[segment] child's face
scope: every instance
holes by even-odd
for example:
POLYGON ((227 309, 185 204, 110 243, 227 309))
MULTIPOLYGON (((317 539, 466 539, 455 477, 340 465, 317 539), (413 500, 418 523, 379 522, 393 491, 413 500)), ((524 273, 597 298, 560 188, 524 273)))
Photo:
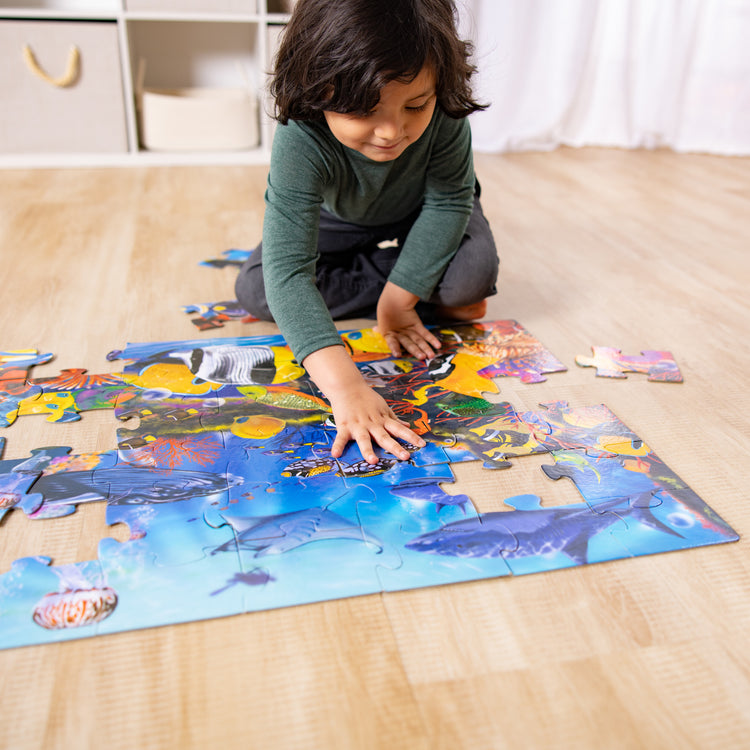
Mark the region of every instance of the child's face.
POLYGON ((381 89, 380 98, 374 109, 366 115, 345 114, 325 111, 325 118, 332 133, 341 143, 375 161, 384 162, 396 159, 406 148, 423 134, 432 117, 436 102, 434 73, 430 67, 425 66, 411 82, 405 83, 393 80, 381 89))

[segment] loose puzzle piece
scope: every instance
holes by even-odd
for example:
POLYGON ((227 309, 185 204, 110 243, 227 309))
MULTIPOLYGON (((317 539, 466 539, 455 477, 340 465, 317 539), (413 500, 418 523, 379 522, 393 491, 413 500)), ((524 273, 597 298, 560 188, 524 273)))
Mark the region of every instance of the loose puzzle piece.
MULTIPOLYGON (((226 322, 237 320, 244 323, 258 320, 244 310, 237 300, 226 300, 224 301, 204 303, 183 306, 183 311, 188 314, 197 316, 191 318, 191 322, 201 331, 222 328, 226 322)), ((200 265, 221 269, 227 267, 238 268, 251 256, 252 251, 233 249, 222 252, 223 257, 204 260, 200 265)))
POLYGON ((259 320, 248 313, 236 299, 217 302, 196 304, 183 306, 183 312, 197 317, 191 317, 191 321, 200 331, 222 328, 226 322, 234 320, 245 323, 259 320))
POLYGON ((235 267, 240 267, 252 254, 252 250, 230 249, 222 252, 222 258, 214 258, 201 261, 200 265, 216 268, 235 267))
POLYGON ((0 372, 2 393, 37 396, 58 422, 76 417, 83 406, 107 404, 121 421, 115 448, 106 452, 75 455, 66 447, 38 448, 26 459, 0 461, 0 492, 8 509, 19 507, 32 518, 52 518, 70 513, 82 502, 107 502, 107 523, 128 525, 131 537, 124 543, 108 538, 100 541, 98 561, 83 563, 86 582, 55 584, 59 576, 48 558, 26 558, 0 577, 0 644, 17 645, 124 630, 355 595, 556 569, 634 555, 737 540, 737 534, 604 405, 572 408, 564 401, 543 403, 537 411, 518 412, 510 403, 490 400, 499 390, 491 378, 501 373, 534 383, 557 367, 541 346, 515 320, 438 328, 443 345, 440 356, 426 362, 392 357, 382 338, 372 329, 342 333, 342 340, 366 379, 428 443, 422 450, 410 445, 411 459, 401 462, 378 448, 378 464, 366 464, 353 444, 337 459, 329 454, 335 431, 330 408, 278 335, 131 344, 107 357, 125 362, 117 383, 73 369, 52 378, 31 382, 27 370, 37 362, 36 353, 12 353, 0 372), (454 481, 451 462, 480 459, 487 468, 509 468, 513 460, 548 451, 552 462, 542 468, 551 479, 571 479, 582 495, 581 504, 544 506, 536 495, 507 498, 508 511, 479 514, 468 496, 446 492, 443 485, 454 481), (44 595, 55 594, 54 622, 76 606, 94 615, 74 618, 61 630, 35 625, 31 615, 44 595))
POLYGON ((621 350, 610 347, 604 347, 592 346, 593 356, 589 357, 577 354, 575 360, 578 365, 584 367, 596 367, 598 377, 625 378, 628 372, 648 374, 648 381, 663 382, 682 382, 683 378, 677 365, 670 351, 654 350, 643 350, 640 356, 632 356, 622 355, 621 350))

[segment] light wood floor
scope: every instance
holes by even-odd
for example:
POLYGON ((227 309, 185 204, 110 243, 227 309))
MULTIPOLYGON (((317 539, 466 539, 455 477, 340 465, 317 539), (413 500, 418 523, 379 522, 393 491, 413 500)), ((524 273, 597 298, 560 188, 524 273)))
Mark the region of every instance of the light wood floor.
MULTIPOLYGON (((0 748, 355 748, 480 750, 486 748, 745 748, 750 741, 750 419, 750 160, 654 152, 562 149, 553 153, 477 157, 484 207, 496 234, 502 261, 499 295, 492 300, 488 319, 516 317, 571 369, 537 386, 500 381, 502 395, 519 407, 533 408, 539 400, 568 399, 573 406, 606 403, 743 537, 738 543, 541 574, 345 600, 46 646, 0 651, 0 748), (643 375, 612 382, 574 365, 575 354, 589 354, 591 344, 614 345, 631 355, 647 348, 672 350, 686 378, 683 385, 647 383, 643 375)), ((38 378, 71 366, 102 372, 117 369, 104 355, 128 342, 192 338, 198 335, 180 305, 233 298, 233 273, 200 267, 197 262, 232 247, 251 248, 260 236, 265 169, 259 167, 0 172, 0 327, 3 349, 34 347, 57 357, 32 373, 38 378)), ((33 521, 13 510, 0 525, 0 573, 19 557, 43 553, 62 563, 93 558, 99 538, 122 533, 104 524, 104 507, 93 503, 65 519, 33 521)), ((528 457, 506 472, 482 472, 475 464, 457 466, 458 483, 449 490, 470 493, 481 510, 501 507, 503 497, 534 491, 550 504, 580 500, 565 482, 552 483, 540 473, 540 460, 528 457)), ((6 431, 5 458, 25 457, 34 446, 71 445, 76 452, 114 448, 113 413, 100 411, 69 425, 48 424, 40 417, 23 418, 6 431)), ((230 324, 221 335, 267 333, 270 326, 230 324)))

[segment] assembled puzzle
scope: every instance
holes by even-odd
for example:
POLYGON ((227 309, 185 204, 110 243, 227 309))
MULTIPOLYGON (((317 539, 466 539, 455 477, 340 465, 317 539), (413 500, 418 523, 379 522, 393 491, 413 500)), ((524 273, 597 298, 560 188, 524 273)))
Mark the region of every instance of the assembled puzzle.
POLYGON ((382 451, 376 466, 363 461, 355 445, 337 460, 328 451, 335 430, 329 407, 279 336, 233 338, 130 344, 108 358, 123 363, 120 374, 90 375, 75 369, 47 379, 30 378, 30 369, 52 357, 32 350, 0 353, 0 418, 6 426, 25 414, 46 413, 49 421, 74 421, 88 408, 112 408, 123 424, 110 451, 77 455, 60 446, 34 448, 27 459, 0 460, 0 513, 23 512, 32 520, 66 516, 83 503, 106 502, 108 524, 127 524, 129 540, 101 539, 97 560, 58 566, 44 553, 18 560, 0 576, 0 646, 8 648, 358 595, 545 571, 616 559, 734 541, 739 536, 604 404, 573 408, 564 402, 543 403, 538 410, 524 411, 499 398, 494 378, 513 377, 532 384, 566 368, 519 323, 507 320, 435 329, 444 346, 429 362, 391 356, 382 338, 372 329, 344 332, 341 338, 366 379, 428 443, 422 450, 410 445, 411 459, 401 463, 382 451), (442 486, 454 481, 451 463, 478 460, 501 479, 514 463, 531 454, 549 454, 542 471, 552 480, 574 482, 582 502, 554 507, 529 494, 506 498, 506 511, 478 514, 469 496, 447 493, 442 486))

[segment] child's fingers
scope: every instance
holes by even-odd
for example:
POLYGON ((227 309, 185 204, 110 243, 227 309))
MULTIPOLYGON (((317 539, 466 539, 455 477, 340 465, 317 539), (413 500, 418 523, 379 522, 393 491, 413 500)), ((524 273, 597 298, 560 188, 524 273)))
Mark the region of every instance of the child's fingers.
MULTIPOLYGON (((408 422, 406 422, 393 415, 392 421, 385 424, 385 428, 392 436, 412 445, 422 448, 426 445, 426 441, 412 430, 408 422)), ((400 444, 393 441, 391 445, 395 444, 398 447, 397 452, 388 447, 386 449, 403 460, 405 460, 411 455, 400 444)))
POLYGON ((369 433, 365 436, 360 436, 356 441, 363 458, 366 462, 372 465, 377 464, 379 459, 373 449, 369 433))
MULTIPOLYGON (((394 417, 389 423, 382 428, 361 434, 355 438, 357 445, 364 460, 371 464, 376 464, 379 460, 373 448, 372 441, 400 460, 408 460, 411 456, 408 450, 394 438, 397 437, 404 441, 420 447, 426 445, 425 441, 410 429, 408 425, 394 417)), ((337 435, 331 450, 331 456, 340 457, 348 442, 345 437, 337 435)))
POLYGON ((341 457, 350 439, 350 438, 346 432, 339 430, 337 433, 331 448, 331 456, 335 458, 341 457))
POLYGON ((384 337, 388 346, 390 352, 392 356, 397 357, 402 357, 402 350, 399 342, 398 337, 395 333, 387 333, 384 337))
POLYGON ((434 357, 437 351, 441 346, 441 342, 436 336, 423 326, 420 325, 405 332, 409 339, 417 348, 419 353, 414 356, 430 358, 434 357))
POLYGON ((425 329, 425 333, 426 333, 425 337, 428 343, 435 349, 441 349, 441 341, 433 334, 429 330, 425 329))
POLYGON ((419 359, 433 358, 436 354, 423 337, 419 336, 416 332, 408 332, 400 335, 399 339, 404 348, 413 356, 419 359))
POLYGON ((373 436, 368 429, 360 427, 352 430, 339 429, 331 449, 331 453, 332 457, 337 458, 341 456, 346 448, 347 444, 351 441, 356 442, 362 456, 365 461, 370 464, 376 464, 379 459, 373 448, 372 442, 373 436))
POLYGON ((373 436, 380 447, 387 451, 400 460, 408 460, 411 455, 408 450, 396 440, 392 436, 389 432, 384 429, 373 436))

